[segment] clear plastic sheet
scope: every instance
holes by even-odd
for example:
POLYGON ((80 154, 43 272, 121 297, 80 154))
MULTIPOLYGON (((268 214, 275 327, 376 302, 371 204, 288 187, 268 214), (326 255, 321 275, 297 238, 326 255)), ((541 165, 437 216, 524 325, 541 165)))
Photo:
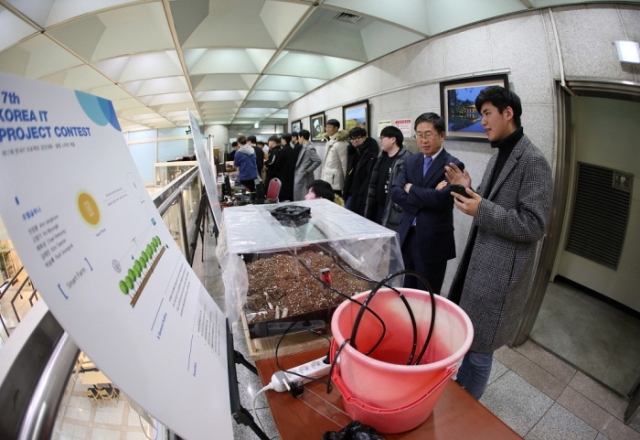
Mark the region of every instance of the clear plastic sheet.
MULTIPOLYGON (((327 200, 321 199, 280 204, 252 205, 228 208, 223 211, 225 227, 220 236, 217 251, 225 287, 227 314, 231 322, 237 322, 247 297, 248 279, 246 268, 241 255, 246 254, 264 254, 291 251, 315 244, 320 244, 341 257, 351 268, 372 279, 377 281, 404 268, 398 236, 396 232, 381 226, 327 200), (296 225, 292 222, 281 222, 271 215, 271 211, 286 205, 297 205, 311 208, 311 218, 296 225)), ((397 277, 395 285, 401 283, 401 277, 397 277)))

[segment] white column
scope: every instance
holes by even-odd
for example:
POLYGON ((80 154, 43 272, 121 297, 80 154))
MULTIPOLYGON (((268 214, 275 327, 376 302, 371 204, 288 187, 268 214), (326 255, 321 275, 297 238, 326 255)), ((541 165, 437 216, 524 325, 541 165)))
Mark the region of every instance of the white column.
POLYGON ((219 157, 216 158, 218 163, 222 163, 224 159, 224 152, 227 151, 229 143, 229 135, 227 126, 217 125, 211 125, 206 127, 205 134, 208 140, 207 144, 209 155, 209 157, 213 157, 214 147, 218 148, 219 153, 219 157))

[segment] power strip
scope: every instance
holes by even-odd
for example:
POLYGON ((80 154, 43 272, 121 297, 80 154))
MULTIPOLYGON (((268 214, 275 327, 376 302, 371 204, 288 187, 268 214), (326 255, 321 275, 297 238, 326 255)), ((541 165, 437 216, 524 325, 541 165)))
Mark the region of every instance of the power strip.
POLYGON ((277 392, 285 392, 290 388, 290 384, 295 384, 298 386, 305 384, 311 381, 311 378, 318 378, 328 375, 331 366, 328 360, 328 356, 323 357, 315 360, 287 370, 287 372, 279 371, 273 374, 271 378, 270 387, 277 392), (295 373, 307 377, 302 377, 290 373, 295 373))

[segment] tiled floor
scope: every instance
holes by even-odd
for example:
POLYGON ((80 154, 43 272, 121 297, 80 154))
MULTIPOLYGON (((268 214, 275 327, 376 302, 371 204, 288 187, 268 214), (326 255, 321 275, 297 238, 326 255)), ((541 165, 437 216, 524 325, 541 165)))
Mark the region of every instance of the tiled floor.
POLYGON ((105 402, 97 403, 89 400, 83 393, 89 386, 82 384, 82 373, 74 373, 70 379, 59 409, 52 440, 70 440, 74 439, 93 440, 141 440, 154 439, 156 433, 138 414, 130 405, 127 396, 122 394, 117 402, 105 402))
POLYGON ((536 342, 583 371, 590 376, 602 382, 621 395, 626 396, 640 376, 640 320, 630 314, 615 308, 562 282, 550 283, 531 337, 536 342))

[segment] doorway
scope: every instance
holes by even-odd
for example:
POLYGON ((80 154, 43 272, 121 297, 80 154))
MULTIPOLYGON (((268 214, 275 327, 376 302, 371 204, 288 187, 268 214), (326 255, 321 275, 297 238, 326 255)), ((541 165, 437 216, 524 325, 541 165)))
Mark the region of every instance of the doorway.
MULTIPOLYGON (((519 345, 529 338, 619 394, 631 400, 626 416, 627 421, 640 406, 640 303, 640 271, 637 263, 640 259, 640 230, 636 225, 640 223, 640 141, 640 88, 637 84, 601 83, 590 81, 569 81, 564 88, 557 84, 556 122, 557 126, 554 202, 549 230, 543 244, 529 302, 514 344, 519 345), (587 247, 582 248, 571 241, 572 228, 583 207, 585 186, 579 175, 587 176, 587 168, 608 174, 603 183, 592 184, 596 189, 622 183, 627 193, 628 207, 622 222, 623 236, 610 261, 605 261, 587 251, 589 247, 600 250, 602 243, 609 245, 615 231, 604 228, 604 242, 598 242, 597 233, 588 229, 581 243, 587 247), (582 194, 576 209, 577 194, 582 194)), ((596 215, 608 219, 614 215, 609 208, 603 209, 597 198, 603 196, 586 191, 592 202, 584 223, 590 228, 597 223, 596 215)))

